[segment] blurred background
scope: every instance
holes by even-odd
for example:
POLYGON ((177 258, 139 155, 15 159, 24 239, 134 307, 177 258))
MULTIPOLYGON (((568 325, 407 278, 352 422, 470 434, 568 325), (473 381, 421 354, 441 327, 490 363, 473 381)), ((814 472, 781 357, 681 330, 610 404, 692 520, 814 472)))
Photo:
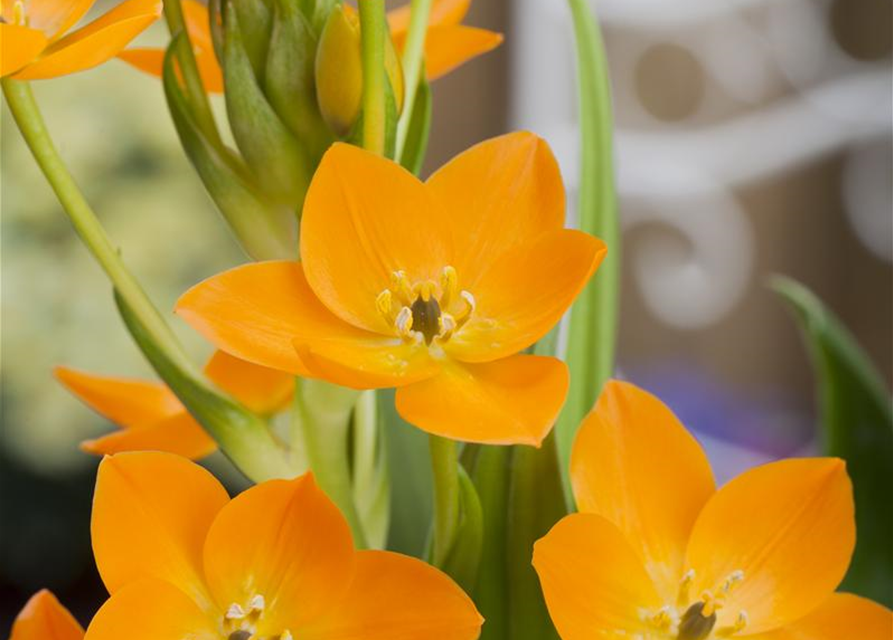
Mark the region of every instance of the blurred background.
MULTIPOLYGON (((807 284, 845 321, 889 383, 893 369, 893 159, 891 155, 891 1, 883 0, 602 0, 595 4, 604 28, 615 96, 617 163, 624 235, 622 312, 619 360, 622 375, 661 395, 706 446, 721 480, 762 461, 816 450, 816 401, 808 358, 791 318, 765 283, 773 273, 789 274, 807 284)), ((34 590, 48 585, 86 622, 103 596, 89 548, 89 508, 97 460, 78 451, 78 441, 111 429, 53 382, 51 368, 59 363, 110 375, 152 376, 117 318, 108 283, 77 240, 26 150, 4 106, 2 125, 2 418, 0 446, 0 633, 34 590)), ((116 61, 97 70, 34 86, 61 151, 128 262, 162 309, 170 309, 178 295, 192 283, 243 260, 178 146, 159 83, 116 61)), ((436 83, 433 132, 426 172, 477 141, 516 128, 530 129, 547 138, 557 154, 569 191, 571 217, 579 174, 573 39, 566 3, 549 0, 477 0, 466 23, 505 32, 506 44, 436 83)), ((177 330, 200 360, 208 348, 178 322, 177 330)), ((140 43, 164 42, 164 29, 158 24, 140 43)))

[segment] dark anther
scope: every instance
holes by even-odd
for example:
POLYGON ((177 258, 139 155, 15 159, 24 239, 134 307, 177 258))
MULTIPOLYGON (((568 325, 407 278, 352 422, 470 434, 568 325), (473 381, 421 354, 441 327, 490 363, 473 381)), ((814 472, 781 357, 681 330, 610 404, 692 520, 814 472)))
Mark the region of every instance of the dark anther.
POLYGON ((246 630, 240 630, 232 633, 228 636, 228 640, 249 640, 253 634, 246 630))
POLYGON ((680 622, 677 640, 705 640, 710 634, 716 622, 717 618, 715 612, 705 618, 702 614, 705 605, 702 601, 690 606, 683 615, 680 622))
POLYGON ((433 340, 440 332, 440 324, 441 310, 438 302, 432 295, 426 302, 420 295, 413 303, 411 307, 412 317, 412 330, 421 333, 424 337, 426 344, 430 345, 433 340))

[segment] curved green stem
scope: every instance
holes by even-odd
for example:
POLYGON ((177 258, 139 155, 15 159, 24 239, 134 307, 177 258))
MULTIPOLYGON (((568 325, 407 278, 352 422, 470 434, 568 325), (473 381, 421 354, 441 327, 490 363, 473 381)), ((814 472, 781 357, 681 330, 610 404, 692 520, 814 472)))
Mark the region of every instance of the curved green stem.
POLYGON ((448 557, 457 533, 460 505, 460 490, 458 472, 458 460, 457 447, 454 441, 434 435, 429 435, 429 445, 434 484, 434 506, 433 565, 443 567, 448 557))
POLYGON ((192 367, 168 325, 157 310, 140 285, 124 265, 118 249, 114 246, 59 155, 36 103, 30 87, 27 83, 4 79, 2 83, 4 94, 13 116, 29 148, 60 202, 79 236, 105 272, 120 295, 140 318, 153 339, 164 348, 180 364, 192 367))
POLYGON ((164 12, 170 33, 174 37, 181 33, 188 46, 177 47, 176 54, 179 67, 184 81, 187 94, 197 122, 212 143, 219 148, 222 143, 204 86, 199 71, 190 35, 187 28, 180 0, 164 0, 164 12))
POLYGON ((613 373, 619 309, 620 235, 616 203, 613 157, 611 91, 603 42, 589 2, 585 0, 568 0, 572 13, 577 51, 580 123, 582 152, 578 207, 581 229, 602 239, 608 247, 608 253, 592 280, 574 304, 570 320, 567 359, 571 374, 571 383, 566 404, 556 428, 566 498, 572 503, 568 473, 571 444, 580 422, 593 405, 604 383, 613 373))
POLYGON ((424 46, 432 0, 412 0, 410 23, 405 43, 402 59, 405 86, 404 105, 403 112, 398 123, 395 158, 401 160, 414 110, 416 96, 422 73, 424 72, 423 61, 424 46))
POLYGON ((274 477, 286 477, 294 475, 283 454, 264 421, 231 399, 215 390, 194 366, 166 322, 126 266, 59 155, 46 127, 28 84, 4 78, 2 86, 7 102, 24 139, 79 236, 112 282, 121 315, 141 350, 162 378, 174 391, 184 404, 220 445, 222 449, 247 476, 257 481, 274 477))
POLYGON ((386 94, 385 45, 387 36, 387 27, 384 0, 358 0, 360 18, 363 80, 363 118, 362 145, 365 149, 381 155, 385 154, 387 121, 386 94))

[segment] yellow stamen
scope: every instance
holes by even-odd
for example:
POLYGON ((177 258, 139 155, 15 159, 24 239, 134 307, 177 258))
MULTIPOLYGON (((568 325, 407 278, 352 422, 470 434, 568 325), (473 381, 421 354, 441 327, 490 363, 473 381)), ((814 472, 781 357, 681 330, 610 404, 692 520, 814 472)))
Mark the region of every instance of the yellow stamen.
POLYGON ((23 0, 16 0, 13 7, 13 24, 19 26, 28 26, 28 20, 25 9, 25 5, 23 0))
POLYGON ((689 569, 683 576, 681 580, 677 600, 677 606, 681 607, 685 607, 689 604, 690 596, 690 589, 696 575, 694 569, 689 569))
POLYGON ((391 315, 392 311, 392 295, 391 290, 385 289, 376 297, 376 308, 380 314, 388 320, 392 321, 391 315))
POLYGON ((458 275, 454 267, 448 266, 444 268, 442 276, 442 289, 443 293, 440 302, 442 309, 447 310, 454 299, 458 291, 458 275))
POLYGON ((393 273, 391 277, 391 289, 394 294, 402 305, 409 306, 413 303, 412 287, 404 271, 401 270, 393 273))

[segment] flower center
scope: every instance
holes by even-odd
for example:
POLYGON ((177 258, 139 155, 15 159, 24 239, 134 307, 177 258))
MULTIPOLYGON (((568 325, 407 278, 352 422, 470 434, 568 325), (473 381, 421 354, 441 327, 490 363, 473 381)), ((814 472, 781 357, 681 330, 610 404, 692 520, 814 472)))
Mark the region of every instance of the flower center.
POLYGON ((224 615, 223 624, 224 635, 226 640, 294 640, 290 630, 285 630, 281 634, 272 636, 257 636, 257 627, 265 608, 265 598, 259 594, 253 596, 244 607, 240 602, 231 604, 224 615))
POLYGON ((739 570, 733 572, 728 576, 713 590, 705 590, 695 602, 691 603, 690 590, 695 578, 695 570, 689 570, 682 578, 675 606, 664 606, 655 613, 647 614, 646 619, 650 626, 660 633, 662 637, 668 637, 677 640, 706 640, 710 638, 726 638, 736 635, 746 628, 748 620, 747 613, 743 610, 739 612, 735 624, 714 629, 718 620, 717 612, 724 607, 728 596, 744 579, 744 573, 739 570))
POLYGON ((469 291, 459 289, 457 272, 452 266, 446 266, 439 284, 431 280, 411 283, 404 271, 393 272, 390 286, 376 297, 376 306, 379 312, 403 340, 431 345, 435 340, 441 343, 448 341, 468 320, 474 311, 475 299, 469 291))

